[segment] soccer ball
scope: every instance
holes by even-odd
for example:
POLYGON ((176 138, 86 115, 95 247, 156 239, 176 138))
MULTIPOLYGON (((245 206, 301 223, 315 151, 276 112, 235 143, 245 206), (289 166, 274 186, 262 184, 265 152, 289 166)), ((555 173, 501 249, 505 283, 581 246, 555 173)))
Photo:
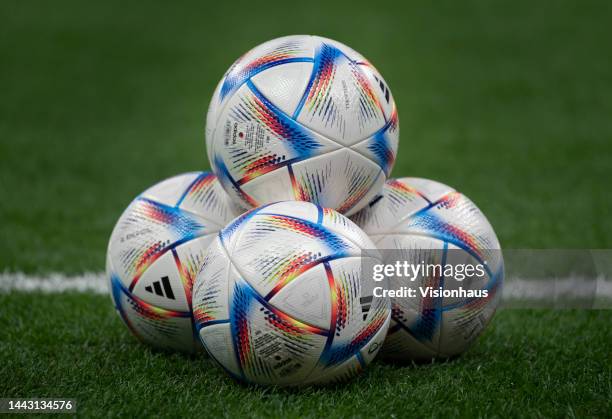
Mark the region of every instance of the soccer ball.
POLYGON ((397 149, 399 126, 397 111, 389 87, 375 68, 360 54, 339 42, 316 36, 288 36, 269 41, 256 47, 237 60, 226 73, 216 88, 207 114, 206 131, 207 152, 213 169, 226 191, 246 209, 268 203, 289 200, 308 201, 349 215, 355 213, 379 193, 393 166, 397 149))
MULTIPOLYGON (((408 259, 412 264, 418 264, 432 257, 437 258, 446 267, 455 267, 458 273, 460 265, 482 266, 482 278, 473 278, 461 282, 436 274, 422 275, 409 285, 418 291, 415 298, 391 298, 392 308, 392 321, 381 354, 385 358, 401 361, 451 357, 462 353, 487 325, 494 313, 499 300, 504 274, 500 245, 493 229, 484 215, 467 197, 447 186, 431 180, 415 178, 389 179, 383 189, 382 197, 352 218, 370 237, 380 249, 384 259, 391 257, 408 259), (427 288, 448 290, 463 288, 479 291, 469 297, 459 294, 434 298, 421 296, 419 288, 427 288), (400 252, 391 252, 382 249, 396 249, 400 252)), ((406 278, 390 278, 390 289, 398 290, 407 283, 406 278)))
POLYGON ((373 281, 361 275, 362 250, 375 249, 371 257, 379 261, 378 253, 368 236, 348 219, 332 209, 324 209, 311 203, 292 201, 267 205, 247 212, 229 224, 218 236, 208 250, 201 270, 196 279, 193 296, 194 318, 201 340, 209 354, 229 373, 237 379, 252 383, 288 386, 325 383, 346 379, 358 373, 373 359, 384 341, 390 318, 389 299, 373 296, 373 281))
POLYGON ((215 236, 236 215, 230 210, 226 195, 213 174, 204 171, 179 175, 165 180, 146 190, 131 203, 119 219, 113 231, 108 245, 106 270, 113 302, 118 313, 131 332, 142 341, 157 348, 194 352, 201 346, 194 332, 192 317, 191 298, 193 280, 200 268, 204 252, 215 236))

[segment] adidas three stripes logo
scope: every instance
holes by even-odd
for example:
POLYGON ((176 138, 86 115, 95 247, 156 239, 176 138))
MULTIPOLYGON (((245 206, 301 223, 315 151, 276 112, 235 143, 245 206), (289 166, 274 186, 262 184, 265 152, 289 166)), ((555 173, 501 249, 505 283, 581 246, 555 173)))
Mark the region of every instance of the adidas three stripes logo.
POLYGON ((145 290, 150 293, 156 294, 156 295, 170 299, 175 300, 174 294, 170 284, 169 277, 165 276, 161 278, 161 284, 159 280, 152 283, 152 284, 145 287, 145 290), (163 285, 163 290, 161 289, 163 285))
POLYGON ((373 300, 373 296, 371 294, 370 296, 362 297, 360 299, 361 308, 364 322, 366 320, 368 313, 371 307, 371 304, 373 300))

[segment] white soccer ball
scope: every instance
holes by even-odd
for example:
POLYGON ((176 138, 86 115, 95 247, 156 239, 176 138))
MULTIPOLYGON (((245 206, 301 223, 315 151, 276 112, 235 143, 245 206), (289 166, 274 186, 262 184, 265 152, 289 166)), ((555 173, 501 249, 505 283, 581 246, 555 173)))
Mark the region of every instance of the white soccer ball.
POLYGON ((212 166, 226 191, 246 209, 268 203, 286 200, 308 201, 350 215, 362 208, 380 191, 393 166, 397 150, 399 131, 398 115, 389 87, 377 70, 360 54, 339 42, 316 36, 301 35, 278 38, 257 46, 238 59, 230 68, 217 86, 208 110, 206 129, 207 152, 212 166))
POLYGON ((119 219, 113 231, 108 245, 106 270, 112 298, 118 313, 131 332, 142 341, 154 347, 192 352, 201 347, 193 328, 191 297, 193 281, 201 266, 203 254, 216 235, 236 214, 230 209, 227 196, 212 173, 195 172, 180 175, 167 179, 146 190, 131 203, 119 219))
MULTIPOLYGON (((338 381, 355 375, 373 359, 384 341, 390 317, 389 299, 373 297, 373 281, 361 275, 362 250, 376 248, 367 235, 348 219, 334 210, 320 208, 311 203, 294 201, 277 203, 251 210, 230 223, 210 246, 201 271, 196 278, 193 297, 194 317, 201 340, 210 355, 233 377, 251 383, 290 386, 338 381)), ((374 250, 373 258, 379 261, 378 252, 374 250)))
POLYGON ((481 267, 483 275, 458 282, 455 277, 445 279, 437 274, 419 276, 415 282, 407 282, 405 278, 396 277, 390 278, 389 288, 395 291, 406 285, 416 291, 416 297, 411 298, 404 296, 392 298, 392 319, 387 338, 381 352, 382 357, 401 361, 451 357, 462 353, 484 329, 492 317, 499 302, 504 274, 500 245, 492 227, 482 212, 466 197, 448 186, 431 180, 415 178, 388 179, 379 199, 351 218, 371 237, 381 251, 384 260, 392 256, 396 260, 404 259, 416 265, 431 258, 441 260, 441 265, 459 272, 459 264, 481 267), (422 297, 420 289, 441 289, 450 295, 437 298, 422 297), (460 292, 460 288, 474 290, 470 296, 449 294, 460 292), (394 253, 383 249, 397 249, 394 253))

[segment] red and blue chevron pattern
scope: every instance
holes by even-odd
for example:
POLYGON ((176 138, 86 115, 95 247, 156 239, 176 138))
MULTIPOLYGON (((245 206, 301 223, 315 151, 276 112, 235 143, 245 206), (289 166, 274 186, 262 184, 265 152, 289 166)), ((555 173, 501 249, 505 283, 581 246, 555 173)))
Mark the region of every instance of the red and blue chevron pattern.
MULTIPOLYGON (((362 292, 360 269, 359 248, 340 232, 323 226, 324 217, 330 220, 344 217, 332 210, 319 208, 309 203, 290 202, 270 205, 256 209, 239 218, 218 235, 224 238, 215 243, 222 249, 209 251, 227 255, 228 262, 221 262, 238 275, 232 283, 216 287, 228 287, 230 291, 226 301, 218 300, 220 293, 210 294, 207 281, 210 275, 205 266, 196 280, 198 290, 193 296, 194 313, 203 313, 195 316, 196 330, 204 331, 209 327, 225 324, 231 337, 234 362, 227 363, 207 345, 206 333, 201 334, 203 343, 217 361, 234 376, 244 381, 288 385, 296 385, 334 368, 346 368, 348 376, 357 371, 345 363, 354 358, 361 366, 365 365, 361 352, 388 323, 390 308, 386 299, 376 300, 366 319, 363 315, 360 300, 362 292), (329 324, 326 328, 309 321, 307 315, 288 312, 277 305, 278 298, 288 286, 297 284, 307 292, 309 286, 301 276, 317 267, 322 267, 329 290, 329 324), (282 254, 266 250, 282 232, 283 240, 314 244, 320 251, 287 252, 282 254), (229 315, 225 320, 200 308, 226 304, 229 315), (332 267, 332 262, 347 260, 354 260, 351 271, 332 267), (247 265, 263 276, 263 282, 241 273, 247 265), (297 205, 302 211, 291 211, 290 205, 297 205), (257 253, 249 253, 249 248, 257 248, 257 253), (233 251, 224 247, 231 243, 233 251), (309 213, 313 216, 293 215, 309 213)), ((335 222, 336 229, 344 224, 335 222)), ((219 277, 228 276, 220 271, 219 277)))
MULTIPOLYGON (((224 188, 246 208, 289 198, 328 205, 346 214, 355 212, 366 204, 371 191, 389 175, 395 160, 399 130, 397 111, 388 89, 372 65, 360 55, 336 42, 317 37, 299 36, 283 38, 263 44, 241 57, 230 69, 220 84, 218 99, 211 104, 215 117, 208 121, 207 145, 212 165, 224 188), (282 96, 295 96, 297 104, 292 106, 293 111, 284 111, 260 89, 256 77, 273 67, 304 62, 312 67, 303 91, 277 93, 282 96), (335 174, 324 183, 308 175, 296 172, 296 166, 327 155, 343 148, 358 164, 347 163, 346 176, 335 174), (260 192, 260 186, 246 187, 263 176, 270 178, 288 178, 277 190, 260 192)), ((281 91, 284 86, 280 82, 275 91, 281 91)))

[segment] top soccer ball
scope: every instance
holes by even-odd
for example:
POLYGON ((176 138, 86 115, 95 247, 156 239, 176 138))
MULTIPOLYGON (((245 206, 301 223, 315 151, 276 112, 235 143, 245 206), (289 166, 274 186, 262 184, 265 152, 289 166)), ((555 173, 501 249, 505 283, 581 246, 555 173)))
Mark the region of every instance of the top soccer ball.
POLYGON ((321 37, 301 35, 279 38, 265 43, 246 53, 233 64, 217 86, 209 107, 206 130, 207 149, 211 164, 225 190, 245 208, 283 200, 297 200, 308 201, 350 215, 364 207, 381 189, 391 170, 396 155, 399 131, 398 115, 392 95, 382 76, 363 56, 341 43, 321 37))

